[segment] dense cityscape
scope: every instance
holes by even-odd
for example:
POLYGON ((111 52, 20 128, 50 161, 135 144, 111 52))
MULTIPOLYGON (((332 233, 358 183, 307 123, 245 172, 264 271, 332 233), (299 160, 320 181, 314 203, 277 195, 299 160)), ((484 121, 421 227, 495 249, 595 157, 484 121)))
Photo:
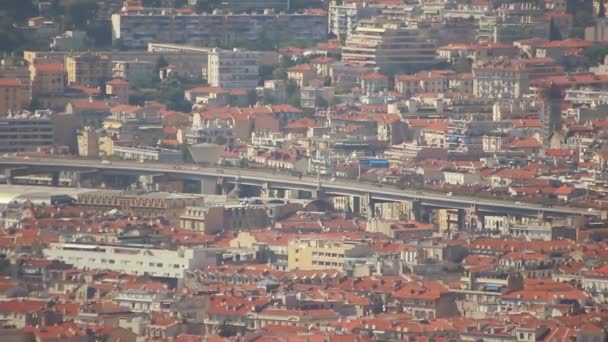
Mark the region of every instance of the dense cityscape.
POLYGON ((0 13, 0 342, 360 342, 373 341, 602 342, 608 340, 608 22, 604 0, 1 0, 0 13))

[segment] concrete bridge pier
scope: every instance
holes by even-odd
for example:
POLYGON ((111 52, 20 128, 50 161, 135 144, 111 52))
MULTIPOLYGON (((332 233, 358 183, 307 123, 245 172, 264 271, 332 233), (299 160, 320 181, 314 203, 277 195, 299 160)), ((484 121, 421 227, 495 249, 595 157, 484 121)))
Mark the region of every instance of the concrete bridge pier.
POLYGON ((8 168, 4 170, 4 174, 6 179, 7 184, 13 184, 14 182, 14 177, 19 176, 25 175, 29 173, 29 168, 27 167, 18 167, 14 168, 8 168))

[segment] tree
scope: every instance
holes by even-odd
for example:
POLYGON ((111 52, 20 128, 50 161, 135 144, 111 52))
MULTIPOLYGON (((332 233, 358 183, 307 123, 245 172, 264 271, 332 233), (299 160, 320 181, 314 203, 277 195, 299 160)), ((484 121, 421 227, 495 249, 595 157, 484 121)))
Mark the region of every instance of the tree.
POLYGON ((195 10, 197 13, 210 12, 214 10, 220 4, 220 0, 198 0, 195 6, 195 10))
POLYGON ((227 321, 223 321, 218 327, 217 331, 218 335, 225 338, 228 337, 236 336, 238 332, 237 331, 235 327, 227 321))
POLYGON ((181 8, 185 7, 188 3, 188 1, 186 0, 175 0, 174 7, 177 8, 181 8))
POLYGON ((63 27, 66 29, 77 29, 86 30, 87 26, 92 20, 96 14, 98 9, 97 1, 93 0, 66 0, 61 3, 61 9, 63 13, 63 27))
POLYGON ((585 64, 588 66, 593 66, 597 65, 602 62, 604 58, 608 53, 608 47, 596 46, 595 46, 585 50, 584 54, 585 64))
POLYGON ((605 3, 604 5, 604 0, 600 0, 599 3, 599 8, 597 17, 600 18, 605 18, 606 14, 605 3))
POLYGON ((13 18, 17 21, 21 21, 38 15, 38 11, 32 0, 3 0, 1 8, 7 12, 10 18, 13 18))
POLYGON ((552 17, 550 21, 549 32, 549 40, 552 41, 562 40, 561 32, 560 31, 556 24, 553 18, 552 17))
POLYGON ((282 80, 287 80, 288 75, 287 70, 285 67, 281 66, 277 66, 272 73, 273 79, 282 80))

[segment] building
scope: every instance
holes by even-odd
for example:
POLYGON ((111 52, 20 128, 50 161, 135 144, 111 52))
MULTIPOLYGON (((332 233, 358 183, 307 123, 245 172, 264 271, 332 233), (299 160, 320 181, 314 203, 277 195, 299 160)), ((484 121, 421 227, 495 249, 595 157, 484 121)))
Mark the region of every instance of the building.
POLYGON ((99 157, 99 135, 93 127, 88 126, 81 129, 77 131, 77 137, 78 155, 82 157, 90 157, 94 158, 99 157))
POLYGON ((0 152, 14 152, 35 150, 39 146, 45 146, 52 145, 54 141, 54 125, 51 118, 48 114, 38 110, 36 113, 23 112, 19 114, 14 114, 10 116, 0 117, 0 152))
POLYGON ((72 51, 82 49, 84 46, 86 38, 86 31, 73 30, 75 31, 67 31, 59 35, 52 38, 51 37, 50 48, 55 51, 72 51))
POLYGON ((0 117, 5 115, 9 112, 13 113, 20 112, 29 102, 29 94, 20 80, 16 78, 0 78, 0 117))
POLYGON ((64 94, 66 84, 66 80, 64 68, 64 65, 59 63, 52 63, 50 64, 30 64, 30 85, 33 99, 42 96, 52 96, 64 94))
POLYGON ((319 13, 274 13, 270 11, 252 14, 240 13, 236 14, 212 13, 183 15, 170 8, 138 8, 132 11, 127 8, 122 11, 112 15, 113 44, 129 49, 146 48, 148 43, 160 42, 201 46, 217 45, 226 42, 256 41, 265 34, 272 33, 274 42, 301 41, 319 42, 327 40, 327 15, 319 13))
POLYGON ((68 84, 82 85, 87 86, 94 87, 98 86, 100 82, 111 77, 111 69, 110 60, 107 56, 103 56, 96 54, 82 54, 78 55, 68 55, 65 59, 65 64, 68 84))
POLYGON ((123 79, 113 79, 105 83, 106 89, 106 95, 111 97, 117 104, 128 104, 129 100, 130 86, 128 81, 123 79))
POLYGON ((599 18, 594 25, 585 28, 585 37, 584 35, 585 40, 594 41, 608 41, 608 18, 599 18))
POLYGON ((372 251, 368 244, 360 241, 338 241, 319 238, 297 238, 289 241, 288 248, 288 270, 315 270, 342 269, 347 258, 354 258, 371 256, 372 251))
POLYGON ((150 82, 154 78, 155 68, 155 64, 149 61, 145 61, 133 60, 126 61, 112 61, 112 77, 120 79, 124 79, 131 83, 141 83, 150 82))
POLYGON ((328 32, 338 37, 346 37, 348 34, 353 32, 359 20, 363 19, 367 19, 378 13, 379 11, 376 7, 372 7, 369 3, 357 1, 341 0, 330 1, 328 15, 328 32))
POLYGON ((509 59, 499 58, 490 60, 480 61, 474 64, 472 69, 473 75, 473 94, 478 97, 501 98, 518 98, 529 93, 530 81, 545 77, 563 74, 564 69, 551 58, 515 59, 509 59))
POLYGON ((293 81, 299 87, 308 86, 311 80, 317 76, 316 70, 309 64, 300 64, 289 68, 287 71, 288 80, 293 81))
POLYGON ((360 83, 361 91, 365 94, 370 94, 379 92, 384 91, 388 89, 389 81, 388 77, 380 73, 374 72, 375 73, 370 73, 360 76, 360 83))
POLYGON ((113 147, 113 155, 118 158, 127 160, 150 161, 154 161, 166 163, 183 163, 183 153, 179 150, 166 149, 158 147, 142 146, 128 146, 115 143, 113 147))
POLYGON ((176 250, 129 246, 80 244, 72 243, 52 243, 49 247, 43 250, 44 257, 53 260, 60 260, 77 268, 96 269, 102 269, 129 274, 145 276, 173 278, 181 279, 186 271, 192 271, 216 264, 216 251, 202 247, 190 248, 180 247, 176 250))
POLYGON ((554 133, 562 128, 562 104, 564 95, 560 88, 554 85, 551 85, 543 89, 542 94, 542 98, 540 116, 542 128, 541 133, 542 144, 547 148, 554 133))
POLYGON ((190 145, 205 143, 212 143, 220 145, 234 145, 236 139, 234 121, 232 117, 223 118, 217 117, 209 117, 196 113, 193 116, 193 120, 192 127, 184 133, 185 142, 190 145))
POLYGON ((85 99, 81 100, 72 100, 66 105, 65 112, 68 114, 72 114, 77 118, 79 123, 83 126, 101 127, 104 120, 110 116, 110 106, 104 101, 94 101, 91 99, 85 99))
POLYGON ((290 7, 290 0, 224 0, 218 4, 217 8, 229 11, 235 13, 258 12, 262 12, 268 9, 272 9, 276 11, 288 11, 290 7))
POLYGON ((259 78, 258 69, 258 56, 256 52, 243 51, 238 49, 230 50, 213 49, 209 54, 209 58, 207 72, 209 84, 214 87, 220 87, 226 89, 253 89, 257 87, 259 78))
POLYGON ((420 69, 436 64, 435 53, 436 45, 434 41, 428 40, 420 36, 420 31, 414 28, 406 27, 401 24, 375 19, 377 20, 361 20, 353 33, 348 35, 346 42, 342 49, 342 61, 363 66, 379 67, 393 73, 401 70, 420 69))
POLYGON ((100 213, 105 213, 111 210, 117 210, 130 215, 148 219, 155 219, 163 217, 176 227, 179 223, 179 217, 185 208, 189 206, 201 205, 204 201, 202 197, 195 195, 158 192, 130 191, 111 190, 100 190, 79 194, 77 204, 88 210, 90 210, 100 213))

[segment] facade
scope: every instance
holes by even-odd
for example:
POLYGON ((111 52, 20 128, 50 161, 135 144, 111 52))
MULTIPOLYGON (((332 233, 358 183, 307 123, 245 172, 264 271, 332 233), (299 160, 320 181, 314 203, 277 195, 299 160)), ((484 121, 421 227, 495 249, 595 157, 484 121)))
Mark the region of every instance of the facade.
POLYGON ((30 85, 32 94, 32 98, 43 96, 49 96, 60 95, 64 93, 66 84, 66 78, 63 64, 55 63, 50 64, 30 64, 30 85))
POLYGON ((502 98, 518 98, 529 93, 530 81, 536 79, 556 75, 563 73, 563 68, 550 58, 521 59, 511 60, 501 58, 491 60, 481 61, 473 65, 473 94, 478 97, 502 98))
POLYGON ((71 51, 80 49, 85 46, 86 35, 86 31, 81 31, 75 30, 73 31, 67 31, 59 35, 52 38, 50 44, 50 49, 57 51, 71 51))
POLYGON ((130 274, 181 279, 186 271, 191 271, 216 264, 216 251, 200 247, 194 248, 187 248, 181 247, 176 250, 160 249, 112 245, 102 245, 59 243, 52 243, 49 247, 43 250, 44 257, 53 260, 59 260, 72 265, 77 268, 102 269, 130 274))
POLYGON ((371 248, 365 243, 354 241, 336 241, 312 238, 310 239, 294 239, 288 242, 288 270, 315 270, 342 269, 347 258, 362 257, 370 256, 372 253, 371 248))
POLYGON ((116 103, 121 104, 128 104, 130 90, 130 86, 128 81, 123 79, 114 79, 106 82, 106 95, 110 96, 116 103))
POLYGON ((77 137, 78 155, 84 157, 98 157, 100 153, 99 148, 99 136, 93 127, 88 126, 81 129, 77 131, 77 137))
POLYGON ((197 113, 193 114, 193 120, 192 127, 184 133, 184 137, 187 144, 192 145, 202 143, 211 143, 221 145, 234 145, 236 139, 234 121, 232 118, 206 118, 197 113))
POLYGON ((562 126, 562 109, 563 95, 560 89, 555 86, 550 86, 542 90, 542 98, 540 116, 542 128, 541 133, 542 144, 546 147, 549 146, 551 137, 557 130, 561 130, 562 126))
POLYGON ((145 161, 155 161, 169 163, 183 163, 183 155, 181 151, 161 148, 157 147, 142 146, 136 147, 114 144, 113 149, 113 155, 121 159, 145 161))
POLYGON ((348 35, 346 42, 342 49, 342 61, 364 66, 378 67, 392 71, 398 71, 404 68, 422 68, 436 64, 435 55, 436 42, 421 37, 418 29, 406 27, 401 24, 388 22, 381 20, 361 20, 353 33, 348 35))
POLYGON ((182 15, 169 8, 153 9, 139 9, 135 11, 124 11, 112 15, 112 30, 114 43, 126 48, 146 48, 148 43, 160 42, 204 46, 233 41, 255 41, 264 34, 270 32, 277 35, 275 41, 324 41, 327 37, 327 16, 323 14, 295 13, 291 14, 266 12, 262 14, 200 14, 182 15))
POLYGON ((90 86, 94 87, 98 85, 100 81, 110 78, 111 73, 110 72, 111 68, 110 61, 108 57, 95 54, 83 54, 79 55, 68 55, 65 60, 65 64, 68 84, 90 86))
POLYGON ((203 203, 203 198, 195 195, 179 194, 156 192, 144 192, 112 190, 100 190, 79 194, 77 203, 87 209, 101 213, 105 213, 114 209, 136 216, 148 219, 155 219, 160 217, 164 217, 172 224, 176 226, 179 224, 179 217, 185 208, 189 206, 199 205, 203 203))
POLYGON ((0 78, 0 117, 5 115, 9 112, 14 113, 19 112, 29 103, 29 94, 19 79, 15 78, 0 78))
POLYGON ((290 0, 227 0, 220 2, 218 8, 226 10, 234 13, 257 12, 263 12, 264 10, 271 9, 278 11, 288 11, 290 6, 290 0))
POLYGON ((34 114, 24 113, 0 118, 0 152, 14 152, 34 150, 39 146, 52 145, 54 141, 54 126, 50 116, 45 113, 39 112, 34 114))
POLYGON ((328 14, 328 32, 339 37, 346 37, 346 35, 353 32, 359 20, 363 19, 367 19, 379 12, 377 8, 371 7, 368 3, 356 1, 342 0, 335 0, 330 2, 328 14))
POLYGON ((209 54, 209 58, 207 72, 209 84, 214 87, 220 87, 226 89, 253 89, 257 87, 259 75, 258 72, 258 55, 254 52, 244 51, 236 49, 230 50, 213 49, 209 54))
POLYGON ((112 76, 116 78, 128 80, 128 82, 135 83, 143 83, 151 81, 155 75, 154 74, 155 68, 155 64, 148 61, 131 60, 129 61, 112 61, 112 76))

